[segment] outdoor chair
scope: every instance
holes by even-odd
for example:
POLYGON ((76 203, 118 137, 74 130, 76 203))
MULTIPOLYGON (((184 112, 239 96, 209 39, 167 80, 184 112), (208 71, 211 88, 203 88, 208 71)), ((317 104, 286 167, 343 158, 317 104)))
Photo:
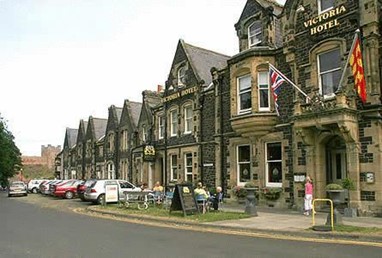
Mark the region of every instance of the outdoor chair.
POLYGON ((196 195, 196 200, 198 207, 199 211, 201 210, 204 215, 208 209, 208 200, 204 197, 206 196, 202 195, 198 194, 200 195, 196 195))

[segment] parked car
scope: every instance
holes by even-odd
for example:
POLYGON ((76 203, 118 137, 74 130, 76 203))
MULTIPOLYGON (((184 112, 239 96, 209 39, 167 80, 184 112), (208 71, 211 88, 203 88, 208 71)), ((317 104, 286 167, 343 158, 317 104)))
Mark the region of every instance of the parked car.
POLYGON ((77 186, 84 181, 79 180, 69 180, 71 181, 66 181, 66 182, 54 185, 53 186, 52 194, 57 197, 61 197, 63 198, 70 199, 74 198, 77 194, 77 186))
POLYGON ((20 181, 13 181, 15 182, 11 182, 8 188, 8 197, 10 197, 16 195, 22 195, 27 196, 28 194, 27 190, 27 186, 24 182, 20 181))
POLYGON ((136 186, 129 182, 124 180, 97 180, 92 183, 86 190, 84 196, 86 201, 90 201, 94 203, 101 204, 104 202, 105 194, 105 184, 110 183, 118 183, 119 199, 123 201, 124 195, 123 191, 141 191, 141 188, 136 186))
POLYGON ((79 198, 83 201, 86 201, 84 196, 85 190, 86 192, 87 187, 91 186, 96 180, 97 179, 89 179, 85 181, 84 181, 80 184, 77 186, 77 194, 79 198))
POLYGON ((39 191, 39 187, 42 182, 47 181, 44 179, 33 179, 28 182, 28 191, 32 193, 38 193, 39 191))
POLYGON ((59 180, 48 180, 46 181, 41 184, 40 183, 39 190, 40 188, 40 193, 44 195, 49 195, 50 191, 49 190, 50 184, 52 184, 61 181, 59 180))

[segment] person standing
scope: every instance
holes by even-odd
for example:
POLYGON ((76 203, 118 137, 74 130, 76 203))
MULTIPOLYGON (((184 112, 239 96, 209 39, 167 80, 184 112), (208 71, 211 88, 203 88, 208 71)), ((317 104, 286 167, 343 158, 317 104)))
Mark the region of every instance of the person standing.
POLYGON ((304 215, 309 216, 312 210, 313 188, 313 186, 312 181, 310 177, 311 176, 307 176, 306 178, 305 189, 304 206, 304 215))

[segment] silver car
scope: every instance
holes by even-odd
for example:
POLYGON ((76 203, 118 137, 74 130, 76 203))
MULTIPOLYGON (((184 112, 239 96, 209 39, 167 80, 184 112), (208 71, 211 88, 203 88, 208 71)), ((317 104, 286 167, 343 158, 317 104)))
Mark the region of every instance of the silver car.
POLYGON ((27 190, 27 186, 24 182, 20 181, 15 181, 11 183, 8 189, 8 197, 10 197, 16 195, 20 195, 27 196, 28 194, 27 190))

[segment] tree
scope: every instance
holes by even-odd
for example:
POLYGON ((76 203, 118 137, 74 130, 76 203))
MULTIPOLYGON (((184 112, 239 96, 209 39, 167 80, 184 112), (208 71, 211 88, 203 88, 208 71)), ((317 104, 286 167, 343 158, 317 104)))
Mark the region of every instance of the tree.
POLYGON ((22 167, 21 157, 21 153, 17 146, 16 146, 14 141, 14 137, 7 127, 5 120, 0 116, 0 183, 4 188, 8 183, 8 178, 13 177, 18 170, 22 167))

